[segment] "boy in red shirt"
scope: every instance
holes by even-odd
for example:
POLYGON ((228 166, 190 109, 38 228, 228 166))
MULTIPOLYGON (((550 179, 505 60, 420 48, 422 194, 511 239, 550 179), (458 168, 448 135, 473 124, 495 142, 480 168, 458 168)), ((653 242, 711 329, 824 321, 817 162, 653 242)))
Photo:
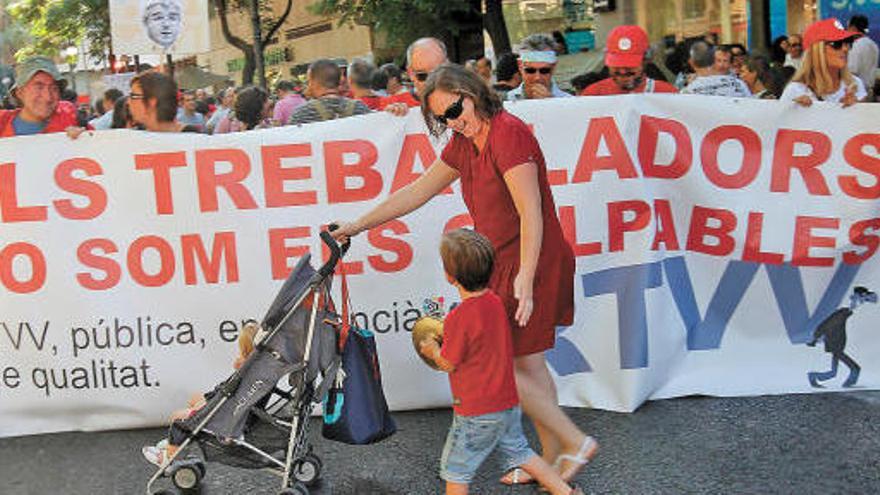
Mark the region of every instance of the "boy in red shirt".
POLYGON ((497 446, 506 457, 507 468, 522 468, 554 495, 583 495, 582 491, 567 484, 553 468, 531 450, 522 429, 521 416, 513 369, 513 348, 508 318, 501 300, 488 286, 494 263, 494 253, 490 240, 470 229, 458 229, 445 234, 441 241, 440 251, 447 280, 457 288, 462 301, 445 319, 442 348, 431 338, 421 344, 420 352, 435 362, 439 369, 448 373, 453 396, 453 421, 442 453, 440 477, 446 481, 446 495, 467 495, 469 484, 478 468, 497 446))

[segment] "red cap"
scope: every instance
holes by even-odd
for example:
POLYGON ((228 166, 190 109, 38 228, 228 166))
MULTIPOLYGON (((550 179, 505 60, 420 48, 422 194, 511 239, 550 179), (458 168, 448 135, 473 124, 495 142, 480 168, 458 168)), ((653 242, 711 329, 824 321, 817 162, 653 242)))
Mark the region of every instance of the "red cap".
POLYGON ((606 45, 605 65, 611 67, 639 67, 643 64, 645 54, 649 47, 648 37, 645 31, 641 27, 634 25, 622 25, 613 29, 608 35, 606 45))
POLYGON ((818 21, 810 25, 805 31, 803 37, 803 46, 804 50, 808 49, 812 44, 820 41, 831 42, 855 37, 857 34, 846 30, 842 24, 835 18, 830 18, 824 20, 818 21))

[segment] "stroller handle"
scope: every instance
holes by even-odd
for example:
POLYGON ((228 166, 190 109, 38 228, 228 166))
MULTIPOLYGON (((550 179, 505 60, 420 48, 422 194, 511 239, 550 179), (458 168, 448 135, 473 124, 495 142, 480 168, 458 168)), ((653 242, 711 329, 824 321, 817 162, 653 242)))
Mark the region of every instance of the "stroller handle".
POLYGON ((330 224, 327 231, 321 231, 320 236, 322 240, 328 247, 331 253, 330 258, 322 265, 318 271, 323 279, 332 275, 339 260, 343 257, 350 247, 350 239, 340 246, 330 234, 334 230, 338 229, 338 225, 334 224, 330 224))

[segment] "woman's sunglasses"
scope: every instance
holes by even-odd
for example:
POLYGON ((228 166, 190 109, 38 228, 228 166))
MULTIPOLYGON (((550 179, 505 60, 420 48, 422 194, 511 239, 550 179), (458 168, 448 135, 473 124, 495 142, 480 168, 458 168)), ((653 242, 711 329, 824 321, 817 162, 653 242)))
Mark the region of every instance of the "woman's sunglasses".
POLYGON ((446 125, 449 120, 454 120, 460 117, 463 112, 463 108, 464 94, 461 94, 458 100, 454 103, 449 106, 442 115, 435 115, 435 119, 441 124, 446 125))
POLYGON ((524 72, 528 74, 534 74, 538 72, 543 75, 546 75, 551 73, 553 69, 554 68, 548 67, 537 68, 533 67, 527 67, 523 68, 524 72))
POLYGON ((853 43, 852 39, 846 39, 833 41, 827 43, 828 46, 835 50, 839 50, 846 46, 851 49, 853 43))

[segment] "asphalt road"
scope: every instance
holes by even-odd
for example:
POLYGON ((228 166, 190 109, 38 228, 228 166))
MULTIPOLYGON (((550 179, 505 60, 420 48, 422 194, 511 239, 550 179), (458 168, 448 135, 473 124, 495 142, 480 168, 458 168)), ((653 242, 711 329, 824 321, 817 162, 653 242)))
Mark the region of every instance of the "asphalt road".
MULTIPOLYGON (((577 479, 587 493, 638 494, 729 494, 880 494, 880 392, 857 392, 722 399, 699 397, 649 402, 632 415, 580 409, 568 410, 575 420, 602 442, 600 454, 577 479)), ((144 494, 145 483, 153 471, 140 455, 140 447, 163 436, 163 429, 91 433, 71 433, 0 439, 0 494, 144 494)), ((352 447, 316 439, 316 448, 324 463, 323 482, 312 494, 425 494, 442 492, 443 484, 436 475, 438 460, 451 415, 449 409, 397 413, 398 434, 375 446, 352 447)), ((280 482, 275 475, 209 464, 202 494, 277 494, 280 482)), ((508 489, 498 484, 498 460, 490 458, 480 471, 471 493, 489 494, 532 494, 533 488, 508 489)))

